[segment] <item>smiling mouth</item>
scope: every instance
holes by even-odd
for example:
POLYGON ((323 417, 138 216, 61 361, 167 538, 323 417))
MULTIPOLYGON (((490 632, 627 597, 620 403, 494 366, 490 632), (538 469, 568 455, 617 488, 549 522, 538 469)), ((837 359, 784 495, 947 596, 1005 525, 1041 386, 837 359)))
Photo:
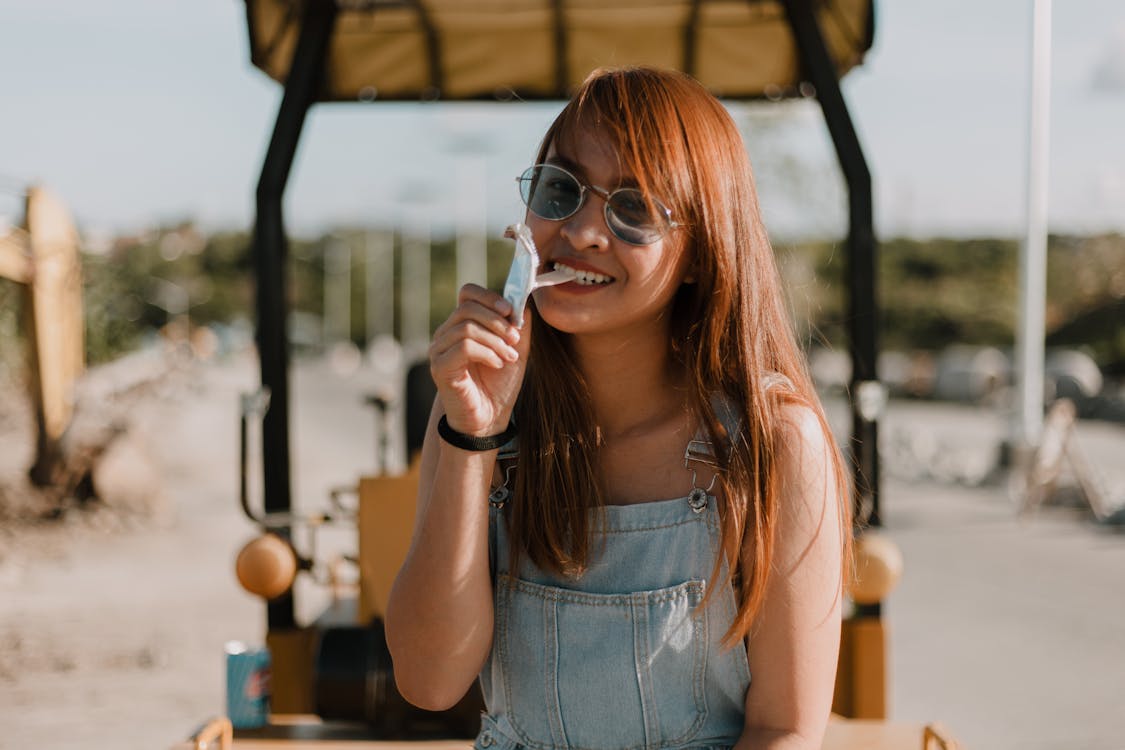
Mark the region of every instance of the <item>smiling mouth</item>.
POLYGON ((581 285, 605 285, 611 283, 615 280, 613 277, 595 272, 576 269, 559 262, 554 262, 549 264, 552 271, 564 273, 570 276, 574 283, 581 285))

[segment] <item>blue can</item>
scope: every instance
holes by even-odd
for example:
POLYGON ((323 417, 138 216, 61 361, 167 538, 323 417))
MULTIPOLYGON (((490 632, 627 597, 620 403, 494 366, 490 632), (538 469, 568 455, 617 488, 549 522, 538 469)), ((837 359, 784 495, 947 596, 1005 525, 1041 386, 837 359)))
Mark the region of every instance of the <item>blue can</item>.
POLYGON ((268 723, 270 708, 270 686, 271 660, 269 650, 263 647, 253 649, 240 641, 230 641, 225 646, 226 662, 227 714, 234 728, 245 729, 262 727, 268 723))

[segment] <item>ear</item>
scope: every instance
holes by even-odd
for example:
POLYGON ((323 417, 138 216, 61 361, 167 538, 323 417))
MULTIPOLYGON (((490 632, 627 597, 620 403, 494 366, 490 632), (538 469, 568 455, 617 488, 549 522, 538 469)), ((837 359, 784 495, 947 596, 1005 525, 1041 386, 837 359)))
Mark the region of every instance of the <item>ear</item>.
POLYGON ((699 271, 699 258, 694 248, 690 244, 687 248, 687 267, 684 274, 683 283, 691 285, 698 283, 699 271))

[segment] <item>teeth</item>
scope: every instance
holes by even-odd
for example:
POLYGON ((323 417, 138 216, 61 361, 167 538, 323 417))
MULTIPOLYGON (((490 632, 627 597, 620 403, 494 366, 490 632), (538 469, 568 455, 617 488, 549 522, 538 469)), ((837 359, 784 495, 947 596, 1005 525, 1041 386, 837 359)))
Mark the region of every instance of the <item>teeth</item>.
POLYGON ((560 270, 568 273, 572 275, 577 283, 581 285, 606 284, 613 281, 613 277, 590 271, 575 269, 564 264, 556 262, 552 264, 552 270, 560 270))

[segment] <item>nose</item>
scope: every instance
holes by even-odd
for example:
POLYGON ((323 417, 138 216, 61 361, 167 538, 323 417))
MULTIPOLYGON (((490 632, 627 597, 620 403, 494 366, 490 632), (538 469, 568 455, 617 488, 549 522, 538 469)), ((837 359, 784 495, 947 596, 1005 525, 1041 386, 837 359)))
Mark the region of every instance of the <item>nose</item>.
POLYGON ((560 232, 577 250, 605 251, 609 244, 609 232, 604 216, 604 199, 593 191, 587 190, 584 201, 577 212, 563 221, 560 232))

